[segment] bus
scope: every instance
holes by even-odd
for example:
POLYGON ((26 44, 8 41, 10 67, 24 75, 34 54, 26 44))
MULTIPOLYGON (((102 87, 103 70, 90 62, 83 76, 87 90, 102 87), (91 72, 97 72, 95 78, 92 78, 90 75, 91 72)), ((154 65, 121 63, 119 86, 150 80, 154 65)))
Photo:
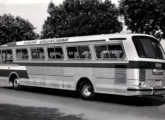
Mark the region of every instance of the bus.
POLYGON ((19 86, 29 86, 69 90, 78 92, 83 99, 88 100, 93 99, 96 93, 119 95, 132 96, 142 96, 149 95, 153 96, 160 95, 165 95, 165 56, 164 51, 160 44, 158 40, 152 36, 144 34, 104 34, 100 35, 81 36, 73 37, 56 38, 14 42, 10 43, 0 46, 0 82, 10 84, 15 89, 21 88, 19 86))

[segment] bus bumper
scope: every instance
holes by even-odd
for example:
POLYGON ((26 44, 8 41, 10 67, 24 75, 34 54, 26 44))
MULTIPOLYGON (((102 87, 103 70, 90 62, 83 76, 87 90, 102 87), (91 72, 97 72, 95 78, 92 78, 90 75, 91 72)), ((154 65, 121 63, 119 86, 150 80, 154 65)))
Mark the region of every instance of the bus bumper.
POLYGON ((161 88, 156 88, 153 87, 149 88, 129 88, 127 89, 128 95, 141 95, 139 96, 144 95, 156 95, 154 96, 159 95, 165 95, 165 87, 161 88))

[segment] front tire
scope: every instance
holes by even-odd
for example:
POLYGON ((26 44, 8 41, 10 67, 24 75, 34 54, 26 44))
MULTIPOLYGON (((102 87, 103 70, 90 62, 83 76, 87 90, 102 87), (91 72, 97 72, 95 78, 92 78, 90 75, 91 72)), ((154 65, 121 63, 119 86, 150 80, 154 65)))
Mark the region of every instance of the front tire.
POLYGON ((14 78, 13 82, 12 83, 13 89, 18 90, 20 89, 20 83, 18 78, 14 78))
POLYGON ((79 92, 82 99, 87 100, 93 100, 95 95, 94 93, 94 89, 91 83, 86 81, 85 81, 80 84, 80 88, 79 92))

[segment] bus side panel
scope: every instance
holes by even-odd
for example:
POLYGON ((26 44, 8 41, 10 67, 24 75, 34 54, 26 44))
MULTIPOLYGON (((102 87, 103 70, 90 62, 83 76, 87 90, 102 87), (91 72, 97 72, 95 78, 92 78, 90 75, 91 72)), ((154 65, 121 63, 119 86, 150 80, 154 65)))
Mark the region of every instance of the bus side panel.
POLYGON ((27 71, 29 76, 29 80, 22 81, 24 82, 22 83, 28 85, 33 86, 47 87, 56 88, 62 88, 63 74, 64 74, 63 71, 63 67, 42 66, 27 66, 27 71))
POLYGON ((70 86, 72 90, 76 90, 76 88, 78 81, 82 78, 86 78, 90 80, 93 84, 94 86, 93 79, 94 81, 93 72, 93 68, 79 67, 64 67, 64 81, 63 79, 64 88, 67 88, 64 86, 70 86), (68 78, 69 76, 69 80, 68 78))
POLYGON ((96 78, 94 81, 96 88, 96 92, 103 93, 101 92, 105 93, 103 92, 109 93, 113 93, 114 86, 115 80, 115 69, 111 68, 95 68, 93 72, 93 75, 97 77, 96 78))

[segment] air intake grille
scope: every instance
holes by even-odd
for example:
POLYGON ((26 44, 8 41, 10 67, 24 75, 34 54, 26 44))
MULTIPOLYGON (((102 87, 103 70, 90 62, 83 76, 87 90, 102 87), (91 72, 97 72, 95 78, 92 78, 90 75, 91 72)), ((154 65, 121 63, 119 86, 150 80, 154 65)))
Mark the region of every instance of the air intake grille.
POLYGON ((139 80, 141 81, 145 81, 146 72, 145 69, 140 69, 139 72, 139 80))
POLYGON ((125 84, 126 82, 126 68, 116 68, 115 71, 115 83, 120 84, 125 84))

